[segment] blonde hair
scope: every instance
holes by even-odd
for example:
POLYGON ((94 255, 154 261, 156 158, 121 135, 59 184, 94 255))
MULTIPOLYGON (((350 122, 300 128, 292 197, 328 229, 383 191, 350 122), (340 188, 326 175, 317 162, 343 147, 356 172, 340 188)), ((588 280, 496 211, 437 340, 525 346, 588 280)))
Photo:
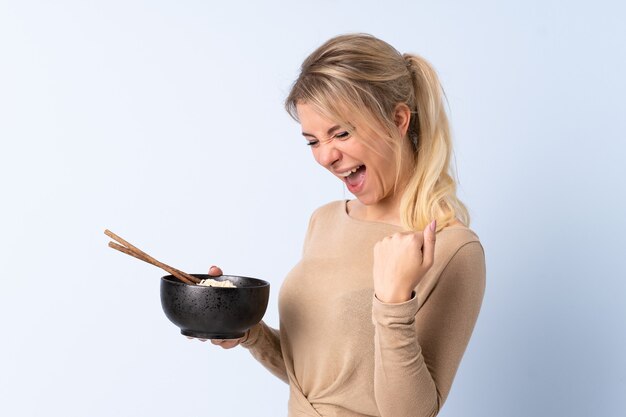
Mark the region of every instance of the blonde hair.
POLYGON ((348 34, 335 37, 326 42, 306 58, 285 102, 286 111, 297 121, 296 104, 305 102, 315 107, 321 114, 346 126, 355 126, 369 130, 395 150, 397 165, 397 179, 404 168, 402 155, 403 141, 410 140, 412 144, 412 170, 401 199, 400 214, 403 226, 410 230, 423 230, 432 219, 437 219, 438 230, 457 219, 469 227, 469 211, 456 195, 456 186, 450 165, 452 149, 449 125, 442 99, 443 93, 439 80, 432 66, 420 56, 400 53, 389 44, 368 34, 348 34), (395 122, 395 114, 398 104, 406 104, 411 112, 407 136, 401 137, 395 122))

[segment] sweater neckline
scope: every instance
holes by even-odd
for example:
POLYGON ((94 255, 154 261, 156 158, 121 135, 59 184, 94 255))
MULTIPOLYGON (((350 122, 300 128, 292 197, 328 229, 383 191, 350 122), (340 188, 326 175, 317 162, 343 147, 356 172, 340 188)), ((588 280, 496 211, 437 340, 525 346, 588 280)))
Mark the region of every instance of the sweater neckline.
POLYGON ((400 231, 405 230, 401 227, 393 224, 377 221, 372 221, 357 219, 351 216, 348 212, 348 207, 347 207, 349 200, 345 199, 341 205, 342 214, 349 222, 362 225, 371 226, 385 227, 390 229, 394 229, 400 231))
MULTIPOLYGON (((347 205, 350 200, 345 199, 341 205, 342 216, 346 218, 350 223, 357 224, 367 226, 374 226, 383 227, 400 231, 406 230, 403 227, 388 223, 376 221, 370 221, 357 219, 349 215, 347 205)), ((465 226, 447 226, 439 231, 438 233, 445 231, 454 230, 471 230, 465 226)))

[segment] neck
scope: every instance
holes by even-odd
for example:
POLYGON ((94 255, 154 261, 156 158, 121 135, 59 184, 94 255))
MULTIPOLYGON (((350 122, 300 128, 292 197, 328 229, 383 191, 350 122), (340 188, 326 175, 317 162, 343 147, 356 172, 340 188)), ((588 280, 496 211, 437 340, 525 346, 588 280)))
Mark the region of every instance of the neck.
POLYGON ((372 205, 366 205, 360 202, 358 199, 352 200, 348 203, 348 212, 351 217, 361 220, 386 223, 401 226, 400 211, 400 198, 396 198, 379 202, 372 205))

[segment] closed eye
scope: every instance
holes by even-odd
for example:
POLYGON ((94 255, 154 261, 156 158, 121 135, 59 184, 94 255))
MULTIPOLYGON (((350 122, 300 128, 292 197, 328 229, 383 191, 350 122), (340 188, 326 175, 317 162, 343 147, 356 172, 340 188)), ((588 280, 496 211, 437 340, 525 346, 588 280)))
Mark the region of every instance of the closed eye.
MULTIPOLYGON (((349 131, 342 131, 332 136, 328 139, 323 141, 325 143, 332 141, 334 139, 336 139, 340 141, 344 141, 348 139, 351 135, 349 131)), ((311 140, 307 141, 306 145, 309 146, 314 146, 319 145, 320 141, 316 139, 315 140, 311 140)))
POLYGON ((348 131, 344 131, 336 134, 331 138, 336 139, 337 139, 341 141, 344 140, 348 139, 350 137, 350 133, 348 131))

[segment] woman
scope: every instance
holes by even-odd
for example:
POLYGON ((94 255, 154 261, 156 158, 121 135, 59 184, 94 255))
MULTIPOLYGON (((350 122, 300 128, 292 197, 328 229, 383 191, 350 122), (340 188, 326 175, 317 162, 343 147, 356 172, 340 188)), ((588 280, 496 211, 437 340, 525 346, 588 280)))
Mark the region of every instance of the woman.
MULTIPOLYGON (((243 339, 211 341, 227 349, 241 344, 270 371, 290 385, 289 416, 433 416, 440 412, 477 319, 484 292, 485 270, 483 249, 477 236, 468 228, 468 212, 456 195, 456 185, 450 174, 451 140, 438 77, 428 63, 417 55, 401 54, 385 42, 366 34, 335 36, 307 57, 286 101, 287 111, 301 124, 302 133, 317 162, 340 179, 357 199, 330 203, 316 210, 311 218, 304 245, 303 257, 284 280, 279 297, 280 331, 261 323, 249 330, 243 339)), ((213 266, 208 273, 219 276, 222 270, 213 266)))

